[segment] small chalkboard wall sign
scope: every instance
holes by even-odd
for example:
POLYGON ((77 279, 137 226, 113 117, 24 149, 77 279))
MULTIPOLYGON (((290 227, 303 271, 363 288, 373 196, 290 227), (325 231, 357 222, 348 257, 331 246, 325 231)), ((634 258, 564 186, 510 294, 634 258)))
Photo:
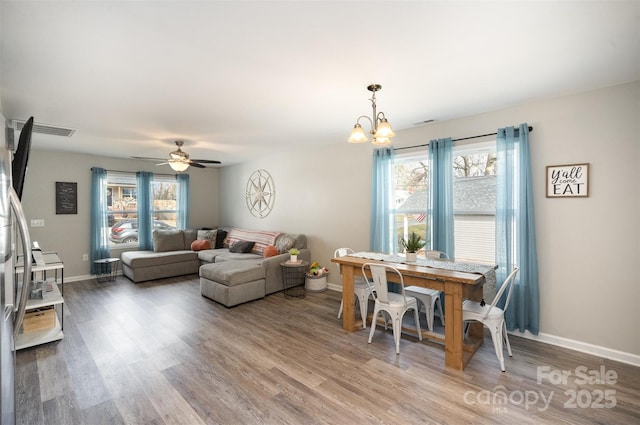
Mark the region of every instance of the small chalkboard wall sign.
POLYGON ((546 184, 547 190, 546 197, 550 198, 571 197, 589 197, 589 163, 583 163, 581 164, 555 165, 546 167, 546 184))
POLYGON ((77 182, 56 182, 56 214, 77 214, 77 182))

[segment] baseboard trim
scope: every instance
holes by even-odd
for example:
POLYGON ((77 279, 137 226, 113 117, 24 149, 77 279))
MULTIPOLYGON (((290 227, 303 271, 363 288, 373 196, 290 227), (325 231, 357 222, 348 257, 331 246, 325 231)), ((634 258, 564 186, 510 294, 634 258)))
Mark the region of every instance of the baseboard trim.
POLYGON ((337 291, 338 292, 342 292, 342 285, 332 284, 334 283, 328 282, 327 286, 329 290, 337 291))
MULTIPOLYGON (((68 283, 80 281, 93 280, 97 279, 97 275, 93 275, 89 275, 73 276, 69 277, 65 276, 64 279, 64 283, 68 283)), ((122 272, 120 270, 117 272, 117 276, 122 276, 122 272)))
POLYGON ((509 334, 548 344, 557 346, 616 361, 640 367, 640 355, 625 352, 606 347, 596 345, 549 334, 541 333, 535 335, 528 331, 521 333, 518 331, 510 331, 509 334))
POLYGON ((65 276, 64 281, 64 283, 67 283, 81 281, 94 279, 97 277, 94 275, 84 275, 82 276, 75 276, 69 277, 65 276))
MULTIPOLYGON (((521 333, 518 331, 512 331, 508 334, 548 344, 557 346, 592 355, 640 367, 640 355, 625 352, 584 342, 544 333, 540 333, 536 336, 528 331, 521 333)), ((338 292, 342 292, 342 286, 340 285, 329 283, 327 288, 338 292)))

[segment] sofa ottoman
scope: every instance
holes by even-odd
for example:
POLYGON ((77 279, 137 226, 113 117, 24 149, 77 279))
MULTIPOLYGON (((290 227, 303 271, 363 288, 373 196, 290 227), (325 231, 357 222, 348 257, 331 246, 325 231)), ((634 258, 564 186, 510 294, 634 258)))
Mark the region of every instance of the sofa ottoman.
POLYGON ((250 301, 266 297, 265 286, 265 270, 261 264, 261 260, 243 260, 241 261, 227 261, 219 263, 204 264, 199 268, 201 294, 206 297, 224 305, 230 307, 250 301))

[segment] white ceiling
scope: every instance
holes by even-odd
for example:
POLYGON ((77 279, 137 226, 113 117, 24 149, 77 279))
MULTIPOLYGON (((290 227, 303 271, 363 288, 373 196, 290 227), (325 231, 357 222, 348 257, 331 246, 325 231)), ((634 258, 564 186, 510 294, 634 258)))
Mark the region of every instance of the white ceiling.
POLYGON ((294 147, 313 147, 345 142, 357 116, 372 113, 366 85, 376 82, 384 87, 378 94, 378 110, 384 112, 396 131, 429 119, 442 120, 498 109, 526 102, 640 79, 640 2, 550 2, 324 1, 256 1, 4 1, 0 2, 1 28, 1 109, 7 120, 34 117, 36 122, 78 129, 71 138, 33 134, 33 148, 83 152, 118 157, 142 156, 165 157, 174 147, 173 140, 182 139, 192 158, 221 160, 225 165, 240 162, 294 147))

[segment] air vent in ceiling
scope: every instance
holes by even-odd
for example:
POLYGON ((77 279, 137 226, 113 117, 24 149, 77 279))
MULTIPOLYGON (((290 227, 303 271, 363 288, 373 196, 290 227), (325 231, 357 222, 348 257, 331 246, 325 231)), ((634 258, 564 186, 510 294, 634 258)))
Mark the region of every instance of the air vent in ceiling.
POLYGON ((412 125, 417 126, 428 124, 435 122, 435 119, 429 119, 415 123, 412 125))
MULTIPOLYGON (((37 133, 44 134, 67 137, 71 137, 77 130, 68 128, 46 124, 34 122, 32 132, 37 133)), ((13 120, 13 126, 16 131, 21 131, 26 121, 17 120, 13 120)))

